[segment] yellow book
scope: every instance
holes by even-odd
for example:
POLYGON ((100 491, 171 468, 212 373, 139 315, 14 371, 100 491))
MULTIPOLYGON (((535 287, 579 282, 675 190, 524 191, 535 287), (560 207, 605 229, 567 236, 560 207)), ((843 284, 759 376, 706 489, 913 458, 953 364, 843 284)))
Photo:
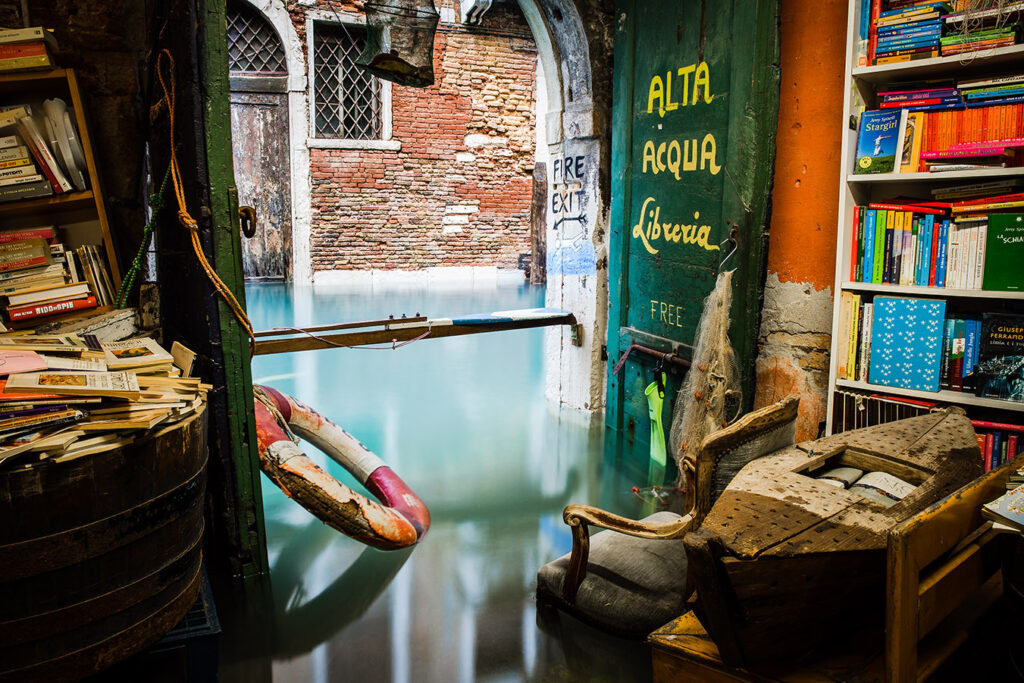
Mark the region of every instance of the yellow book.
POLYGON ((846 379, 852 380, 856 379, 856 363, 858 347, 861 295, 854 293, 852 297, 847 348, 848 357, 847 360, 847 372, 846 379))

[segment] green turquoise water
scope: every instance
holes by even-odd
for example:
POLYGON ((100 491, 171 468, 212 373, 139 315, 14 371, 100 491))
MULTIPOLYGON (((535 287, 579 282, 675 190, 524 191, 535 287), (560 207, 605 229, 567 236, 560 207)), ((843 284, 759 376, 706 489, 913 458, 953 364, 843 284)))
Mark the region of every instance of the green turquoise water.
MULTIPOLYGON (((571 536, 560 515, 569 502, 585 502, 636 518, 644 506, 630 490, 647 473, 622 472, 623 456, 605 445, 599 418, 594 428, 578 412, 554 410, 545 398, 544 329, 420 341, 395 350, 341 349, 257 357, 253 363, 253 379, 295 396, 346 428, 391 466, 420 495, 432 512, 432 527, 423 541, 410 551, 384 552, 370 549, 323 525, 263 478, 263 494, 275 612, 265 625, 265 649, 233 667, 261 679, 280 681, 455 681, 648 680, 651 672, 646 647, 609 638, 570 619, 539 617, 534 595, 536 569, 570 549, 571 536)), ((245 292, 254 327, 303 326, 421 313, 432 318, 544 305, 544 289, 515 284, 480 290, 413 290, 373 292, 252 283, 245 292)), ((358 486, 339 466, 317 453, 313 457, 346 484, 358 486)))

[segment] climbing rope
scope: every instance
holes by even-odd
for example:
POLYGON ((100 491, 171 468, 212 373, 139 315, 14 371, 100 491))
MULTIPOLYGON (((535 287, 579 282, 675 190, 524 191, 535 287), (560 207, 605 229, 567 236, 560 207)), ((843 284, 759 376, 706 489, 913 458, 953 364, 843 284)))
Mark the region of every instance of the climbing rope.
POLYGON ((145 226, 141 244, 121 284, 117 297, 116 308, 126 308, 128 298, 140 271, 155 230, 157 218, 164 207, 164 196, 170 176, 171 169, 169 165, 158 192, 149 195, 149 202, 152 212, 150 221, 145 226))
POLYGON ((177 217, 180 223, 189 230, 193 249, 210 282, 231 309, 237 319, 248 335, 250 344, 250 352, 254 347, 254 330, 244 310, 234 295, 221 279, 208 261, 201 246, 197 221, 188 213, 179 165, 176 157, 175 136, 175 63, 170 50, 164 49, 159 55, 157 61, 157 75, 164 94, 163 100, 168 108, 169 124, 170 158, 169 170, 178 207, 177 217), (164 69, 168 68, 168 80, 164 76, 164 69), (170 88, 166 83, 170 80, 170 88))

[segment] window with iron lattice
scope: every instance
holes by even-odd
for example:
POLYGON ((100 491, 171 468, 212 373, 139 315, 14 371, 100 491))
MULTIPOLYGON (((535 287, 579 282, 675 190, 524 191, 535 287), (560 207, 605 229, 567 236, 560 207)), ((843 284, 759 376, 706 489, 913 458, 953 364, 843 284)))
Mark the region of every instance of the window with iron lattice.
POLYGON ((284 49, 274 29, 262 14, 246 3, 236 0, 229 3, 227 8, 229 68, 233 74, 244 74, 280 76, 287 75, 284 49))
POLYGON ((362 50, 366 39, 365 26, 320 22, 313 22, 314 30, 312 56, 314 115, 314 133, 317 138, 331 138, 353 140, 379 140, 384 138, 382 121, 384 105, 383 88, 379 80, 356 66, 355 61, 362 50))

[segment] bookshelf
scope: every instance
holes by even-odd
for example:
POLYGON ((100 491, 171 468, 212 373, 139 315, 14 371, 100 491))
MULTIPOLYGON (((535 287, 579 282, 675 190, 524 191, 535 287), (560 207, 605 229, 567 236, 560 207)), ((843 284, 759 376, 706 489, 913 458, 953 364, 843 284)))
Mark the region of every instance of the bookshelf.
MULTIPOLYGON (((26 104, 33 109, 33 118, 39 117, 42 100, 58 97, 66 103, 81 151, 76 164, 83 166, 86 188, 43 197, 19 199, 0 202, 0 230, 19 230, 51 225, 57 228, 60 242, 70 251, 80 247, 93 248, 105 257, 110 286, 116 294, 121 281, 102 189, 78 82, 74 70, 63 68, 44 69, 0 73, 0 107, 13 107, 26 104)), ((81 314, 75 312, 38 318, 40 323, 81 314)), ((85 309, 83 313, 91 314, 108 308, 101 299, 99 308, 85 309)), ((0 135, 21 134, 12 126, 3 130, 0 135)), ((46 130, 40 130, 49 147, 58 147, 50 142, 46 130)), ((51 149, 52 156, 61 160, 58 149, 51 149)), ((91 290, 97 289, 90 279, 91 290)))
POLYGON ((881 86, 933 79, 967 80, 993 77, 1024 71, 1024 45, 1016 45, 961 55, 923 59, 892 64, 864 66, 858 64, 859 23, 864 2, 870 4, 870 0, 850 0, 848 17, 840 188, 831 351, 828 386, 827 432, 843 429, 835 423, 844 419, 837 411, 845 412, 851 395, 869 400, 882 396, 900 400, 962 406, 972 417, 1020 424, 1024 404, 942 389, 936 392, 900 388, 837 377, 841 354, 845 359, 847 338, 841 338, 843 329, 842 298, 844 292, 855 293, 870 301, 876 294, 946 301, 947 309, 972 312, 993 311, 1024 313, 1024 292, 1013 292, 856 282, 851 281, 851 259, 856 259, 853 225, 855 207, 900 198, 904 203, 932 200, 931 189, 983 182, 1024 178, 1024 168, 1017 167, 951 171, 939 173, 917 172, 866 174, 853 174, 857 142, 857 118, 862 108, 877 109, 880 99, 876 94, 881 86))

